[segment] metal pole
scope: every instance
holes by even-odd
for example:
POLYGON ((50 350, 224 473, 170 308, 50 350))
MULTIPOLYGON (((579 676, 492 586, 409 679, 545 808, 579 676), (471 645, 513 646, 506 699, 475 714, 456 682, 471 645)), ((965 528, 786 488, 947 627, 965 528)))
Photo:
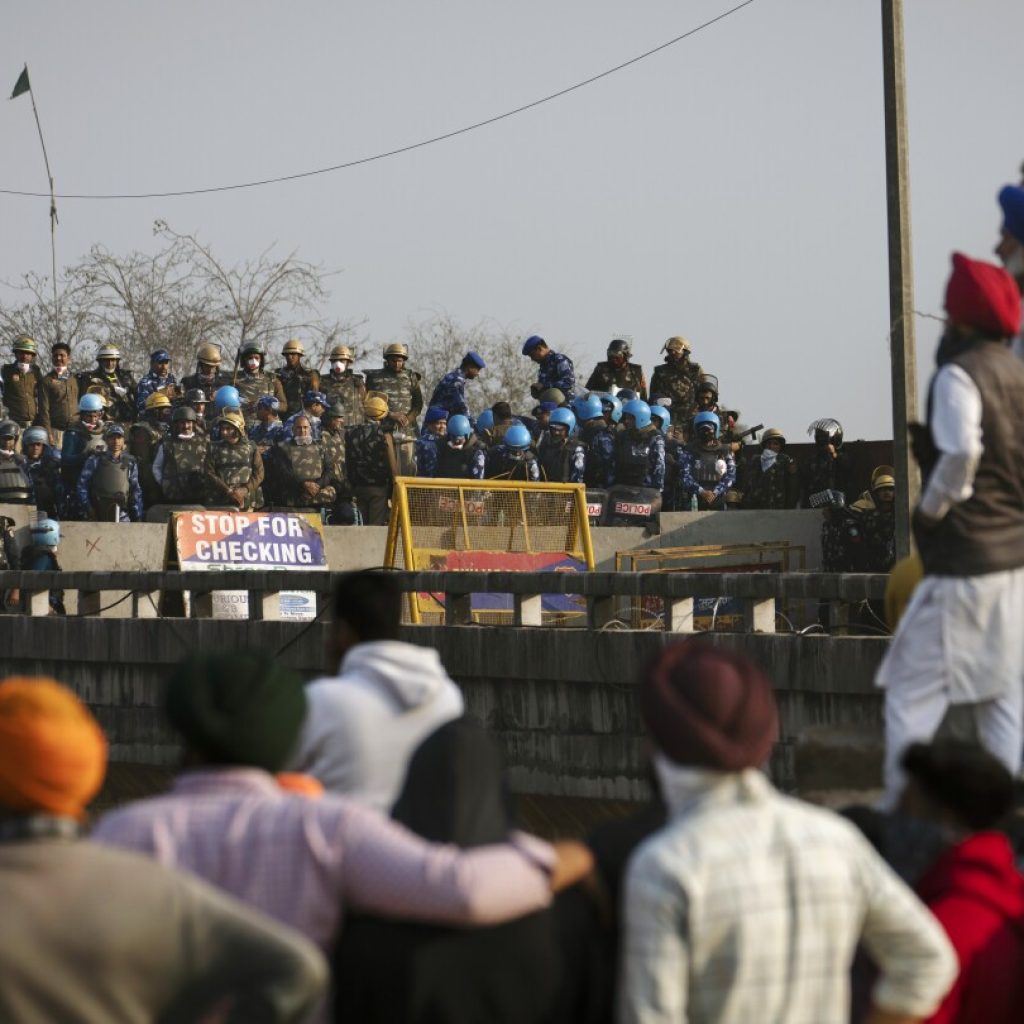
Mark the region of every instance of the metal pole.
POLYGON ((910 515, 919 494, 919 473, 911 458, 907 427, 909 421, 916 417, 917 403, 916 361, 911 240, 904 55, 903 0, 881 0, 882 20, 889 281, 890 317, 890 341, 894 464, 897 486, 895 518, 897 557, 905 557, 911 550, 910 515))

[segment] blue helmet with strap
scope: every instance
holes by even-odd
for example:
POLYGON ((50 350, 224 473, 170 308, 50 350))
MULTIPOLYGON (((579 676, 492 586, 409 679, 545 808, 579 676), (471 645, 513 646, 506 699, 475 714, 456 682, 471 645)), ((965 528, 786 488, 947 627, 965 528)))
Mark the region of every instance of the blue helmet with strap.
POLYGON ((591 394, 586 397, 574 400, 573 405, 573 409, 579 422, 585 422, 599 418, 603 418, 604 414, 601 398, 595 394, 591 394))
POLYGON ((448 420, 447 432, 449 437, 469 437, 472 431, 469 419, 465 415, 457 414, 448 420))
POLYGON ((710 425, 713 429, 715 437, 719 436, 720 426, 720 422, 718 417, 715 413, 708 411, 704 411, 699 413, 694 417, 693 422, 694 430, 698 431, 702 425, 710 425))
POLYGON ((610 410, 610 418, 613 423, 620 423, 623 409, 623 405, 620 399, 613 395, 609 394, 604 394, 598 397, 602 405, 603 413, 610 410), (604 405, 608 405, 609 410, 604 410, 604 405))
POLYGON ((503 438, 505 446, 515 449, 524 449, 529 447, 532 442, 532 438, 527 428, 522 423, 513 423, 506 431, 503 438))
POLYGON ((651 408, 647 403, 637 399, 635 399, 622 406, 622 416, 629 415, 633 417, 636 429, 641 429, 645 428, 651 424, 651 408))
POLYGON ((650 406, 651 416, 660 418, 661 422, 661 432, 666 435, 670 427, 671 417, 668 409, 658 404, 650 406))
POLYGON ((549 421, 549 426, 562 426, 566 428, 567 433, 571 434, 576 429, 576 417, 570 409, 561 407, 553 411, 550 416, 549 421))
POLYGON ((478 430, 491 430, 494 426, 494 417, 493 410, 489 409, 485 409, 477 419, 477 426, 478 430))

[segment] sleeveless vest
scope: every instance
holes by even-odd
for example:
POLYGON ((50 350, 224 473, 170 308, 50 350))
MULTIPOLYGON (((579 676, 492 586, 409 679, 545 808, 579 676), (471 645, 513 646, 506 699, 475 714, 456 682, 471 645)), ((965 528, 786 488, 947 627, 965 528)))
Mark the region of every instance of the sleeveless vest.
POLYGON ((210 457, 216 475, 230 488, 246 487, 252 477, 252 467, 253 443, 241 438, 236 444, 217 443, 212 446, 210 457))
POLYGON ((127 506, 129 491, 129 456, 122 454, 117 462, 103 455, 99 456, 97 467, 90 481, 90 495, 94 502, 115 502, 123 508, 127 506))
POLYGON ((185 440, 167 438, 163 443, 164 457, 162 490, 166 498, 171 501, 200 502, 205 494, 205 484, 203 476, 204 463, 209 444, 205 437, 196 435, 185 440))
POLYGON ((16 455, 14 457, 0 456, 0 503, 28 503, 30 499, 31 480, 23 459, 16 455))

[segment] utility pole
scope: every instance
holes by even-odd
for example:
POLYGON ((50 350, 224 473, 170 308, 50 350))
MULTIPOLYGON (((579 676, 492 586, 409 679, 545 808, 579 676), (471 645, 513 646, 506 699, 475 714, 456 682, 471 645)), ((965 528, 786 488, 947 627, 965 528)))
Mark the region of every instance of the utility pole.
POLYGON ((894 463, 897 488, 895 516, 896 555, 901 558, 909 554, 911 549, 910 516, 917 499, 920 485, 918 469, 911 459, 907 425, 917 414, 917 385, 910 213, 904 53, 903 0, 881 0, 883 57, 890 320, 890 342, 894 463))

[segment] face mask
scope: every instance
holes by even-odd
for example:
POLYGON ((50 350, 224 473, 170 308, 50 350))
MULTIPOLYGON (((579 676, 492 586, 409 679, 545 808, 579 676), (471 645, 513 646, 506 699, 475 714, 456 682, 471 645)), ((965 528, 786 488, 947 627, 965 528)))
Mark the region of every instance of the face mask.
POLYGON ((1007 272, 1013 277, 1018 279, 1024 277, 1024 246, 1018 246, 1005 262, 1004 266, 1007 272))
POLYGON ((311 444, 313 440, 311 436, 299 437, 295 435, 294 440, 297 446, 307 446, 311 444))
POLYGON ((333 361, 331 364, 332 371, 336 373, 340 374, 344 372, 347 364, 343 361, 333 361))
POLYGON ((448 446, 454 450, 458 450, 465 446, 466 439, 462 437, 454 438, 447 441, 448 446))
POLYGON ((778 453, 770 449, 764 449, 761 454, 761 466, 763 471, 767 471, 775 464, 778 453))
POLYGON ((250 357, 246 359, 246 366, 250 371, 254 371, 258 369, 260 362, 259 357, 250 357))
POLYGON ((184 433, 178 433, 176 437, 180 440, 188 439, 194 436, 192 431, 184 433))
POLYGON ((18 362, 17 367, 20 372, 24 374, 28 373, 30 368, 30 364, 23 362, 18 362))

